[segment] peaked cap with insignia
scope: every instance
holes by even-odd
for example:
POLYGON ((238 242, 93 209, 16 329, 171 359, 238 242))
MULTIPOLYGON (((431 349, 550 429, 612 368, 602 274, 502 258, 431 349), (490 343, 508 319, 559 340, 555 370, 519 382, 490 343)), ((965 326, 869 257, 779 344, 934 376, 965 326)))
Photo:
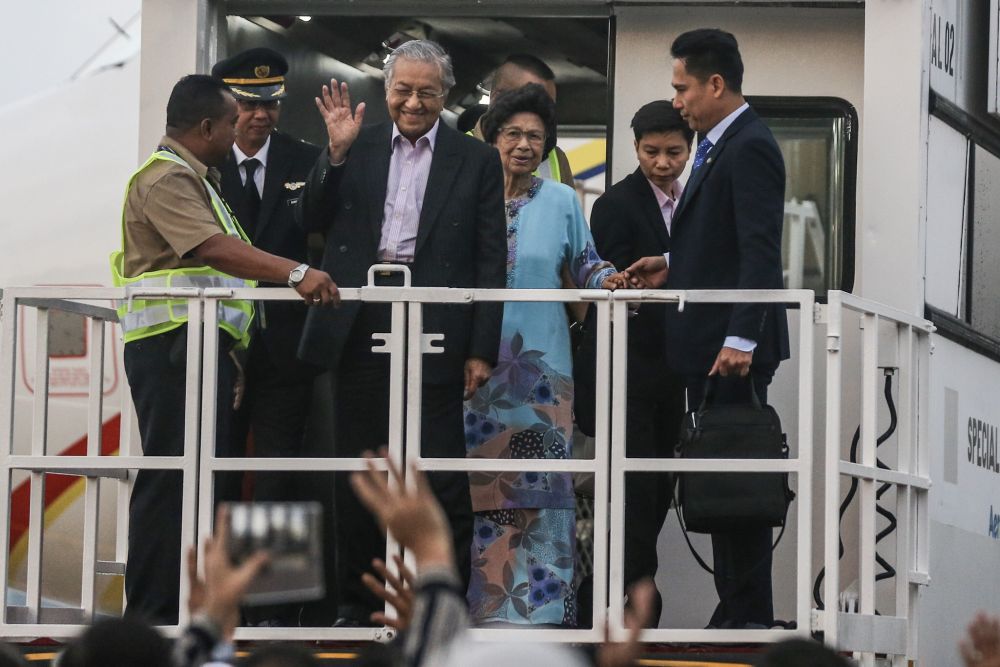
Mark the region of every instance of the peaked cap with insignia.
POLYGON ((211 72, 213 76, 220 78, 228 85, 238 100, 253 101, 269 101, 282 99, 286 96, 285 75, 288 70, 287 60, 279 53, 266 47, 258 47, 243 51, 214 65, 211 72))

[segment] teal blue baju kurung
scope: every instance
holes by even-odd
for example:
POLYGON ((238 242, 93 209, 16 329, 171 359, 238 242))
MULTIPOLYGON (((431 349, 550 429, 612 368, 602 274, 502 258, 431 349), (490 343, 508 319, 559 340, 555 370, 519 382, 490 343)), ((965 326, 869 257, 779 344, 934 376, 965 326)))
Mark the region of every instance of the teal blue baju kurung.
MULTIPOLYGON (((476 623, 495 622, 575 626, 576 610, 573 582, 575 542, 575 498, 570 474, 529 472, 496 474, 476 473, 470 474, 473 508, 476 513, 472 551, 472 574, 468 598, 476 623)), ((571 353, 567 311, 562 303, 513 302, 505 304, 498 363, 489 381, 464 405, 468 456, 486 458, 569 458, 571 451, 573 390, 571 353)), ((615 269, 596 254, 591 234, 575 192, 563 184, 535 178, 526 196, 507 202, 508 238, 507 288, 556 289, 562 287, 562 271, 564 264, 579 288, 598 288, 615 269)))

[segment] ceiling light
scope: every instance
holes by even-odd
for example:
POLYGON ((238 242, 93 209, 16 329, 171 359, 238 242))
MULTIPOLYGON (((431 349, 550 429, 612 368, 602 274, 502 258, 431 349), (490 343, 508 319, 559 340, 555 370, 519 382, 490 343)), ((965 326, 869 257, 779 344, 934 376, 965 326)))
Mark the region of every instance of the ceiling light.
POLYGON ((310 16, 298 16, 299 21, 307 22, 311 21, 312 17, 310 16))

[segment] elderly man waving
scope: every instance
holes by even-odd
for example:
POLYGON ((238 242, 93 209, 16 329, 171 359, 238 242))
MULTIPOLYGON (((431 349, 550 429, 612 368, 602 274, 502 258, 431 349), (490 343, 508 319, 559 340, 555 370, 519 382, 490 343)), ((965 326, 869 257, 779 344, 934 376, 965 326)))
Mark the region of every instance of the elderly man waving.
MULTIPOLYGON (((416 39, 397 48, 385 63, 386 102, 392 122, 362 128, 364 103, 352 109, 347 85, 333 80, 316 101, 328 131, 329 142, 308 180, 300 207, 306 228, 327 233, 323 266, 341 286, 357 287, 365 284, 369 267, 377 262, 408 266, 415 286, 502 288, 505 284, 506 248, 502 169, 495 149, 446 126, 439 118, 454 79, 449 56, 435 43, 416 39)), ((300 350, 302 359, 333 369, 337 384, 335 451, 337 456, 357 456, 366 449, 376 449, 388 440, 389 356, 372 352, 372 333, 390 331, 389 305, 351 302, 334 313, 308 317, 300 350)), ((461 401, 488 379, 499 348, 502 303, 425 307, 424 331, 444 334, 444 352, 425 357, 422 394, 422 453, 426 456, 463 457, 465 450, 461 401)), ((379 602, 362 586, 360 576, 382 549, 379 530, 342 480, 337 484, 339 625, 366 625, 379 602)), ((454 529, 460 572, 468 578, 472 517, 466 473, 432 475, 431 484, 454 529)), ((377 275, 378 285, 402 285, 399 274, 377 275)))

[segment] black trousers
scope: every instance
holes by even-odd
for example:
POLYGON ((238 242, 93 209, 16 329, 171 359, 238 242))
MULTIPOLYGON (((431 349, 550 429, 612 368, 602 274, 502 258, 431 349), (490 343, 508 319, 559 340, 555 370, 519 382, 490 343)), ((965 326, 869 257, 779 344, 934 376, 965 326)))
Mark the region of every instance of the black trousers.
MULTIPOLYGON (((245 363, 246 388, 243 403, 234 416, 233 434, 235 450, 242 450, 246 447, 248 435, 252 434, 254 455, 260 457, 276 457, 289 458, 303 456, 305 427, 308 421, 315 375, 306 368, 302 362, 296 362, 290 367, 279 367, 272 359, 264 342, 256 338, 249 346, 245 363)), ((277 501, 310 500, 302 496, 299 473, 280 472, 256 472, 254 476, 253 497, 254 501, 277 501)))
MULTIPOLYGON (((711 626, 722 628, 743 628, 749 623, 770 627, 773 623, 772 572, 772 528, 749 528, 740 530, 712 534, 714 581, 719 601, 710 621, 711 626)), ((741 403, 750 401, 748 379, 730 376, 718 379, 714 401, 722 403, 741 403)), ((696 409, 703 399, 706 376, 688 376, 686 380, 688 404, 691 409, 696 409)), ((750 377, 762 403, 766 402, 767 390, 774 373, 774 368, 761 369, 752 367, 750 377)))
MULTIPOLYGON (((371 333, 389 331, 389 305, 363 304, 345 348, 337 377, 337 391, 335 452, 338 457, 355 457, 365 450, 374 451, 388 443, 389 391, 389 354, 372 353, 371 333)), ((383 604, 367 591, 360 576, 371 569, 371 561, 374 557, 385 558, 385 541, 373 517, 362 506, 351 489, 347 475, 338 474, 335 489, 337 551, 338 615, 366 622, 371 612, 382 608, 383 604)), ((463 387, 461 383, 447 384, 424 383, 422 388, 421 437, 423 455, 427 457, 465 457, 465 445, 463 421, 463 387)), ((467 472, 456 473, 434 473, 429 476, 431 487, 443 507, 451 525, 459 574, 468 583, 473 519, 467 472)))
MULTIPOLYGON (((252 433, 254 456, 290 458, 306 456, 304 439, 310 411, 315 374, 304 362, 293 360, 281 365, 275 363, 264 340, 256 332, 245 357, 245 394, 241 405, 234 415, 232 434, 234 451, 245 451, 252 433)), ((324 517, 332 510, 332 494, 317 494, 314 485, 308 483, 309 473, 281 471, 270 472, 256 471, 253 475, 253 501, 315 501, 323 503, 324 517)), ((299 625, 301 604, 249 606, 243 611, 249 622, 277 621, 286 626, 299 625)))
MULTIPOLYGON (((175 624, 178 619, 182 490, 182 479, 180 471, 142 470, 137 474, 130 499, 129 512, 129 550, 125 578, 127 604, 126 615, 155 624, 175 624)), ((181 456, 184 450, 184 420, 186 399, 187 325, 172 331, 126 344, 124 350, 124 363, 138 420, 143 456, 181 456)), ((220 456, 242 455, 230 449, 230 426, 234 367, 227 351, 233 342, 229 336, 220 332, 216 421, 217 427, 216 454, 220 456)), ((238 499, 238 476, 229 474, 217 476, 216 501, 238 499)))
MULTIPOLYGON (((648 458, 672 458, 679 431, 684 415, 684 383, 681 377, 668 368, 664 359, 650 358, 630 349, 626 411, 626 452, 629 457, 648 458)), ((624 578, 625 590, 640 579, 655 576, 658 567, 657 541, 671 503, 672 489, 672 476, 668 473, 630 473, 626 476, 625 499, 625 549, 624 578)), ((658 593, 651 627, 657 627, 662 603, 658 593)))

